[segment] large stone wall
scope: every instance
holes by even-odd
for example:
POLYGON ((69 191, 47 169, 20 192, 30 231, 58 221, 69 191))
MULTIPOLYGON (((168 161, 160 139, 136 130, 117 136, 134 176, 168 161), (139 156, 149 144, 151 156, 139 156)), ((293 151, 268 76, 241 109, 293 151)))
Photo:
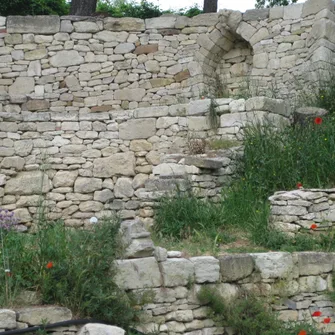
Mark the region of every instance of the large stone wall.
POLYGON ((110 215, 115 210, 125 219, 141 216, 148 226, 153 222, 152 201, 167 192, 176 190, 176 184, 181 189, 192 188, 201 197, 216 197, 220 192, 222 187, 230 183, 234 173, 234 163, 240 147, 224 150, 220 150, 203 155, 189 156, 188 143, 197 139, 217 139, 240 140, 246 124, 269 119, 278 126, 289 123, 290 110, 282 100, 256 97, 248 100, 216 99, 218 128, 212 130, 208 117, 208 110, 211 103, 210 99, 196 100, 188 104, 160 107, 141 108, 134 110, 102 112, 82 112, 56 113, 49 111, 31 112, 27 111, 7 112, 2 113, 0 127, 0 206, 13 212, 29 228, 37 211, 41 192, 45 197, 45 203, 50 219, 63 219, 68 226, 81 226, 88 223, 92 216, 110 215))

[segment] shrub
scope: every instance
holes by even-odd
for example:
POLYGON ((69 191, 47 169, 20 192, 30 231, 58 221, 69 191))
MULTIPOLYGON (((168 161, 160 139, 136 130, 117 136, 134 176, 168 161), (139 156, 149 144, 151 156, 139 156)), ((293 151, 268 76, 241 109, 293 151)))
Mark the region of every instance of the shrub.
MULTIPOLYGON (((115 281, 116 268, 113 264, 120 255, 122 248, 121 239, 119 233, 119 221, 115 218, 104 218, 90 230, 73 230, 65 228, 62 222, 48 222, 41 219, 39 223, 38 230, 35 235, 25 235, 10 231, 4 236, 2 252, 7 252, 11 273, 9 288, 15 293, 19 293, 23 289, 36 291, 40 293, 43 303, 63 305, 71 309, 76 316, 97 318, 124 327, 130 326, 133 316, 133 311, 125 293, 116 286, 115 281)), ((5 288, 1 286, 1 297, 6 295, 5 288)))

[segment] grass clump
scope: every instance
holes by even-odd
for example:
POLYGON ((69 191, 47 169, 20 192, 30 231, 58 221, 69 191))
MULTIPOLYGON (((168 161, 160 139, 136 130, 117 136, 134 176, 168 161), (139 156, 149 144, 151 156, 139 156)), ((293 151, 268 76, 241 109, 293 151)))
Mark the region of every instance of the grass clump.
POLYGON ((198 299, 203 304, 207 304, 211 309, 211 313, 210 317, 223 326, 227 326, 231 327, 236 335, 294 335, 298 334, 300 331, 304 330, 311 335, 322 335, 313 326, 301 323, 285 323, 279 320, 276 314, 272 312, 270 306, 264 301, 259 299, 252 295, 245 295, 228 303, 215 288, 205 286, 198 292, 198 299))
POLYGON ((128 299, 124 292, 118 288, 115 282, 116 269, 115 262, 121 255, 123 248, 119 231, 120 224, 117 218, 112 217, 102 219, 89 230, 73 230, 65 228, 63 222, 47 222, 44 218, 39 221, 37 234, 19 234, 13 229, 1 229, 2 253, 7 255, 0 260, 1 267, 8 268, 11 274, 1 278, 0 296, 1 306, 16 306, 16 296, 25 290, 37 292, 41 298, 42 304, 56 304, 68 307, 78 317, 94 317, 127 328, 133 320, 133 312, 128 299))

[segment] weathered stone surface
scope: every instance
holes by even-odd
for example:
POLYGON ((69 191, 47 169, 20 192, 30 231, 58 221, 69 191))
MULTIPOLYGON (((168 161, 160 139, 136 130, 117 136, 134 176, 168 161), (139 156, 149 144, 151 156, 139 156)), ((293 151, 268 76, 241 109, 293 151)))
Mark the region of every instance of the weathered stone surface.
POLYGON ((195 271, 193 263, 186 259, 180 258, 169 259, 164 262, 160 263, 161 264, 161 268, 163 279, 163 285, 167 287, 181 286, 185 286, 191 280, 193 280, 194 276, 194 271, 195 271))
POLYGON ((19 173, 14 177, 7 181, 5 188, 5 194, 26 195, 43 193, 47 193, 50 189, 50 182, 48 176, 40 171, 25 171, 19 173))
POLYGON ((137 46, 134 52, 134 54, 138 55, 154 53, 158 51, 158 44, 149 44, 147 45, 143 45, 137 46))
POLYGON ((131 289, 152 288, 161 286, 161 274, 156 259, 153 257, 149 257, 147 258, 138 259, 130 260, 120 260, 116 261, 118 269, 117 274, 115 280, 118 285, 122 288, 127 290, 131 289))
POLYGON ((210 282, 208 283, 216 282, 219 280, 220 274, 220 269, 219 260, 213 257, 209 256, 204 256, 200 257, 194 257, 190 258, 190 261, 194 264, 195 274, 195 282, 202 284, 200 283, 210 282))
POLYGON ((159 29, 170 28, 174 28, 176 22, 177 16, 171 16, 163 16, 155 18, 146 19, 145 21, 146 29, 159 29))
POLYGON ((117 153, 105 158, 98 158, 93 161, 93 176, 98 177, 109 178, 117 175, 130 176, 135 175, 135 157, 133 152, 128 152, 126 153, 117 153))
POLYGON ((26 52, 24 57, 26 61, 27 60, 31 61, 35 60, 39 60, 47 57, 47 50, 45 48, 42 48, 38 49, 26 52))
POLYGON ((294 266, 292 255, 288 253, 280 252, 275 252, 271 253, 250 254, 253 259, 255 263, 255 267, 260 273, 261 277, 265 279, 276 278, 286 278, 292 274, 294 266))
POLYGON ((317 14, 319 12, 323 9, 326 8, 333 12, 334 8, 334 2, 331 0, 317 0, 319 1, 311 0, 307 0, 303 5, 302 13, 302 17, 306 17, 313 14, 317 14))
POLYGON ((58 52, 53 56, 50 59, 50 64, 54 67, 65 67, 77 65, 84 63, 84 59, 83 57, 79 55, 78 51, 74 50, 63 50, 58 52))
POLYGON ((246 21, 255 21, 264 20, 268 18, 269 16, 269 9, 267 8, 263 8, 265 9, 255 9, 247 10, 243 15, 243 20, 246 21))
POLYGON ((288 117, 290 116, 290 108, 285 104, 284 100, 274 99, 273 99, 266 97, 255 97, 248 99, 246 102, 246 111, 258 111, 256 110, 266 111, 288 117))
POLYGON ((94 33, 99 31, 100 30, 96 22, 82 21, 84 22, 74 22, 73 25, 76 32, 83 33, 94 33))
POLYGON ((211 102, 211 100, 209 99, 206 99, 202 100, 197 100, 189 102, 188 115, 201 115, 206 114, 209 110, 211 102))
POLYGON ((121 328, 114 326, 107 325, 103 324, 99 324, 95 323, 93 324, 87 323, 89 324, 84 325, 78 333, 78 335, 124 335, 126 331, 121 328))
POLYGON ((142 238, 140 239, 133 239, 130 244, 127 248, 125 254, 126 258, 138 258, 149 257, 153 256, 154 250, 154 246, 153 241, 149 238, 142 238))
POLYGON ((18 171, 20 171, 23 169, 25 162, 24 158, 23 158, 15 156, 11 157, 4 157, 4 158, 1 163, 1 167, 4 168, 14 168, 18 171))
POLYGON ((306 276, 304 277, 300 277, 298 280, 301 292, 314 292, 323 291, 327 290, 327 281, 320 276, 306 276))
POLYGON ((50 15, 46 16, 8 16, 7 21, 7 33, 23 33, 28 34, 26 33, 46 34, 44 35, 58 33, 60 29, 60 16, 55 16, 50 15))
POLYGON ((132 185, 132 180, 129 178, 118 178, 114 188, 114 193, 116 198, 129 198, 133 196, 134 192, 132 185))
POLYGON ((18 321, 27 323, 29 325, 42 325, 47 319, 47 323, 53 323, 70 320, 72 319, 72 313, 68 308, 62 307, 46 306, 41 307, 31 307, 18 310, 18 321))
POLYGON ((16 327, 16 314, 14 311, 6 309, 0 309, 0 328, 3 329, 15 329, 16 327))
POLYGON ((134 49, 135 51, 135 45, 132 43, 122 43, 118 45, 117 45, 115 49, 114 48, 114 53, 116 54, 120 54, 131 53, 134 49))
POLYGON ((167 176, 178 175, 178 176, 186 174, 185 173, 185 166, 179 164, 173 163, 163 163, 158 165, 153 168, 153 173, 154 175, 167 176))
POLYGON ((104 30, 106 31, 101 31, 94 35, 94 38, 101 40, 105 42, 125 42, 127 39, 129 35, 130 34, 124 31, 120 32, 114 32, 108 31, 104 30))
POLYGON ((109 17, 104 19, 104 28, 105 30, 118 31, 144 31, 145 27, 144 20, 137 18, 127 18, 129 17, 123 18, 115 18, 109 17))
POLYGON ((333 254, 317 252, 297 252, 299 272, 299 276, 306 275, 318 275, 324 273, 330 272, 333 270, 334 256, 333 254))
POLYGON ((196 156, 188 156, 186 157, 185 158, 185 164, 188 165, 193 165, 197 167, 202 168, 214 170, 219 169, 222 167, 222 158, 218 157, 212 158, 208 157, 196 156))
POLYGON ((75 181, 74 185, 74 189, 75 193, 91 193, 102 188, 102 180, 97 178, 90 178, 82 177, 78 177, 75 181))
POLYGON ((50 106, 50 105, 49 101, 45 100, 28 100, 26 104, 25 105, 27 110, 30 111, 35 111, 48 110, 50 106))
POLYGON ((13 211, 15 216, 21 224, 29 222, 33 221, 32 220, 32 218, 28 210, 29 209, 23 208, 18 208, 13 211))
POLYGON ((238 254, 233 255, 225 256, 220 256, 219 260, 220 262, 221 275, 223 281, 234 281, 242 279, 249 276, 253 271, 254 267, 254 263, 253 259, 250 255, 238 254))
POLYGON ((9 94, 17 95, 24 94, 28 94, 34 91, 35 82, 33 78, 29 77, 17 77, 15 81, 9 88, 9 94))
POLYGON ((145 94, 145 89, 141 88, 130 89, 126 88, 127 89, 116 90, 114 94, 115 99, 117 100, 136 101, 141 101, 145 94))
POLYGON ((149 118, 145 119, 133 119, 123 123, 119 125, 119 133, 120 139, 128 140, 137 139, 147 139, 152 136, 155 135, 156 131, 156 120, 153 118, 149 118))
POLYGON ((65 187, 69 186, 72 187, 78 175, 78 171, 57 171, 53 179, 53 186, 56 187, 65 187))
POLYGON ((198 15, 192 17, 189 23, 189 26, 193 27, 198 26, 215 26, 218 22, 219 17, 218 13, 207 13, 198 15))

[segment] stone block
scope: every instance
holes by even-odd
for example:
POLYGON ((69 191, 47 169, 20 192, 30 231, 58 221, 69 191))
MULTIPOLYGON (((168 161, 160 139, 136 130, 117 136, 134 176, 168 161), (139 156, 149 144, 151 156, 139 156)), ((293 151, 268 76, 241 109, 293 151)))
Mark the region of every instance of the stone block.
POLYGON ((138 55, 154 53, 158 51, 158 44, 149 44, 147 45, 143 45, 137 46, 134 52, 134 54, 138 55))
POLYGON ((195 282, 200 284, 205 283, 211 283, 216 282, 219 280, 220 274, 220 269, 219 260, 213 257, 209 256, 203 256, 201 257, 194 257, 190 258, 190 261, 194 264, 195 274, 195 282))
POLYGON ((239 24, 239 25, 236 31, 237 33, 238 34, 242 36, 246 41, 249 41, 251 38, 256 32, 256 28, 255 28, 249 24, 243 21, 239 24))
POLYGON ((69 309, 64 307, 48 306, 41 307, 30 307, 18 310, 18 316, 17 321, 24 322, 32 326, 37 325, 41 325, 46 319, 48 323, 53 323, 71 320, 72 318, 72 313, 69 309))
POLYGON ((40 111, 45 110, 45 111, 49 109, 50 105, 49 101, 47 100, 28 100, 25 106, 28 111, 40 111))
POLYGON ((133 289, 153 288, 162 286, 161 278, 161 274, 158 265, 158 263, 154 257, 148 257, 148 258, 125 260, 117 260, 116 263, 118 269, 117 270, 115 281, 118 285, 120 287, 126 290, 133 289))
POLYGON ((20 172, 14 177, 8 180, 5 186, 5 194, 24 195, 36 194, 40 194, 40 192, 45 193, 49 192, 50 188, 50 182, 48 176, 40 171, 23 171, 25 172, 20 172))
POLYGON ((140 102, 145 95, 146 92, 145 89, 141 88, 136 88, 132 89, 124 88, 126 89, 117 90, 115 91, 114 96, 115 100, 128 101, 135 101, 140 102))
POLYGON ((78 333, 78 335, 124 335, 126 331, 121 328, 114 326, 107 325, 103 324, 92 323, 88 323, 83 326, 78 333))
POLYGON ((145 29, 145 25, 144 20, 137 18, 129 18, 127 17, 123 18, 119 18, 109 17, 104 19, 104 28, 105 30, 116 31, 134 31, 138 32, 146 30, 145 29))
POLYGON ((83 177, 79 177, 75 180, 74 187, 74 192, 77 193, 92 193, 95 191, 102 189, 102 179, 96 178, 83 177))
POLYGON ((0 309, 0 329, 15 329, 16 327, 16 313, 12 310, 4 309, 0 309))
POLYGON ((120 32, 113 32, 105 30, 103 31, 101 31, 94 35, 93 35, 95 39, 101 40, 105 42, 126 42, 127 39, 129 35, 129 33, 124 31, 120 32))
POLYGON ((15 81, 9 88, 9 94, 16 95, 28 94, 33 92, 34 91, 35 83, 34 78, 28 77, 17 77, 15 81))
POLYGON ((293 20, 301 18, 304 4, 293 4, 295 5, 285 6, 284 7, 284 20, 293 20))
POLYGON ((300 289, 300 292, 311 292, 309 293, 323 291, 327 290, 327 281, 320 276, 305 276, 299 278, 298 281, 300 289))
POLYGON ((124 153, 120 153, 112 154, 111 156, 103 158, 98 158, 93 161, 93 176, 97 177, 108 178, 119 175, 127 176, 131 176, 135 175, 135 157, 133 152, 128 152, 124 153))
POLYGON ((217 157, 211 158, 212 157, 194 156, 189 156, 185 157, 185 164, 188 165, 192 165, 197 167, 206 169, 215 170, 222 168, 223 164, 222 165, 223 161, 221 157, 217 157))
POLYGON ((335 259, 334 254, 329 253, 315 252, 301 252, 297 253, 299 273, 300 276, 304 276, 317 275, 331 272, 333 269, 333 264, 335 259))
POLYGON ((173 28, 175 27, 176 19, 177 21, 177 16, 171 15, 167 16, 162 16, 155 18, 146 19, 145 22, 146 29, 156 29, 173 28))
POLYGON ((184 286, 188 284, 193 282, 195 269, 194 268, 194 264, 190 261, 186 259, 182 258, 176 258, 172 259, 168 259, 164 262, 160 262, 163 280, 163 285, 167 287, 184 286))
POLYGON ((73 186, 78 175, 78 171, 74 170, 75 171, 57 171, 53 179, 53 184, 54 188, 63 187, 67 187, 67 186, 71 187, 73 186))
POLYGON ((134 118, 155 118, 167 116, 169 113, 169 107, 165 106, 160 106, 158 107, 153 107, 141 108, 137 108, 134 112, 134 118))
POLYGON ((185 174, 185 166, 183 165, 178 164, 174 163, 163 163, 153 167, 153 173, 154 175, 165 176, 180 176, 185 174))
POLYGON ((50 58, 50 62, 51 66, 56 67, 65 67, 77 65, 84 63, 84 59, 83 57, 79 55, 78 51, 74 50, 64 50, 57 52, 55 55, 50 58))
POLYGON ((153 256, 155 248, 153 242, 150 238, 143 238, 139 239, 133 239, 128 247, 126 248, 125 255, 128 258, 140 258, 149 257, 153 256))
POLYGON ((219 14, 217 13, 207 13, 203 14, 200 14, 191 18, 188 24, 190 27, 203 26, 201 27, 208 26, 215 26, 219 21, 219 14))
POLYGON ((147 139, 152 136, 155 135, 156 131, 156 119, 152 118, 148 118, 146 119, 135 119, 129 120, 120 124, 119 129, 119 135, 120 139, 126 140, 139 139, 147 139))
POLYGON ((282 6, 278 6, 270 8, 269 17, 270 20, 282 19, 284 15, 284 7, 282 6))
POLYGON ((132 43, 119 43, 114 50, 114 54, 123 54, 130 53, 135 50, 135 45, 132 43))
POLYGON ((196 100, 190 101, 188 109, 188 115, 202 115, 206 114, 209 110, 211 102, 211 100, 209 99, 204 99, 202 100, 196 100))
POLYGON ((98 23, 87 21, 83 21, 79 22, 74 22, 73 24, 75 31, 75 32, 84 33, 95 33, 99 31, 100 30, 97 24, 98 23))
POLYGON ((265 9, 255 9, 247 10, 243 15, 243 20, 246 21, 256 21, 265 20, 269 18, 269 9, 267 8, 263 8, 265 9))
POLYGON ((246 111, 265 111, 281 115, 288 117, 291 115, 291 111, 289 106, 285 104, 285 101, 280 99, 274 99, 266 97, 255 97, 248 99, 246 102, 246 111))
POLYGON ((58 33, 60 29, 60 16, 47 15, 49 16, 8 16, 7 21, 7 33, 22 33, 29 34, 27 33, 43 34, 45 35, 58 33))
POLYGON ((222 281, 236 281, 247 277, 252 274, 254 267, 254 263, 253 259, 250 255, 244 254, 233 254, 235 255, 223 256, 219 257, 220 264, 220 268, 222 279, 222 281))
POLYGON ((255 263, 255 269, 260 273, 261 277, 265 279, 282 278, 288 278, 293 272, 294 267, 295 267, 291 253, 279 252, 274 252, 272 253, 268 253, 250 254, 253 259, 255 263))
POLYGON ((327 9, 331 11, 334 11, 334 2, 331 0, 307 0, 303 5, 302 14, 302 18, 306 17, 310 15, 316 14, 319 12, 324 9, 327 9))

